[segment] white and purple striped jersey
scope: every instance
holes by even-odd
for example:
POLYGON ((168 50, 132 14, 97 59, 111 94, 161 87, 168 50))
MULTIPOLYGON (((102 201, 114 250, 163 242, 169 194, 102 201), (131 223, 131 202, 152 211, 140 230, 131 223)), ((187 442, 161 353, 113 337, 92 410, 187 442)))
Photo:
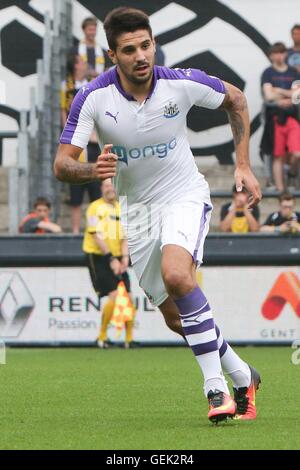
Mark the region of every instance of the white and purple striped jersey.
POLYGON ((119 156, 115 184, 118 196, 127 196, 127 205, 141 203, 146 205, 155 203, 162 204, 177 200, 188 191, 202 191, 207 194, 207 184, 203 176, 198 171, 188 142, 186 120, 187 114, 193 105, 216 110, 222 103, 225 95, 225 88, 223 82, 217 78, 209 76, 202 71, 194 69, 173 69, 155 66, 152 88, 146 100, 141 104, 123 90, 117 72, 117 68, 113 68, 99 76, 96 80, 81 88, 74 100, 68 120, 60 140, 62 144, 70 144, 83 148, 87 146, 91 132, 95 127, 98 133, 100 145, 113 144, 113 152, 119 156))

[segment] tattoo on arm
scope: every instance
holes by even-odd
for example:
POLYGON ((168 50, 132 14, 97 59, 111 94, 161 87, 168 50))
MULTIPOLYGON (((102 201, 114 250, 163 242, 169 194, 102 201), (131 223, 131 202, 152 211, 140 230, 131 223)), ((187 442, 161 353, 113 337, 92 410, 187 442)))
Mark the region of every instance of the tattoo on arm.
POLYGON ((241 116, 238 112, 234 111, 230 112, 228 112, 228 116, 229 120, 232 130, 235 143, 236 146, 240 144, 245 134, 245 129, 242 117, 241 116))
POLYGON ((81 163, 74 160, 68 157, 63 163, 61 167, 60 175, 60 179, 65 182, 73 184, 83 184, 95 180, 94 165, 90 163, 81 163))
POLYGON ((227 112, 230 124, 232 129, 235 145, 238 146, 241 142, 246 134, 245 121, 245 117, 248 113, 248 109, 246 100, 242 92, 235 94, 233 100, 228 93, 223 103, 222 108, 227 112))

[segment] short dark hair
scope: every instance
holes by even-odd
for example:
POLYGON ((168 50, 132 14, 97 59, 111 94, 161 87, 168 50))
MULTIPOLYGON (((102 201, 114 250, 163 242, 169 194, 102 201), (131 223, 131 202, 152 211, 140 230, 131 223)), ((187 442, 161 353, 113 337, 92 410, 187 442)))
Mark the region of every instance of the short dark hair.
POLYGON ((147 30, 152 38, 153 36, 149 18, 147 14, 141 10, 133 8, 125 7, 118 7, 120 8, 113 9, 106 17, 104 21, 104 27, 108 43, 111 50, 116 50, 117 46, 117 39, 121 34, 130 32, 134 32, 141 29, 147 30))
POLYGON ((279 200, 281 204, 284 201, 292 201, 290 200, 294 201, 295 199, 294 195, 290 193, 286 192, 282 193, 279 197, 279 200))
POLYGON ((91 25, 96 26, 98 25, 98 21, 96 17, 89 17, 85 19, 84 19, 82 23, 82 29, 85 30, 86 28, 87 27, 91 25))
POLYGON ((292 27, 291 32, 291 33, 296 29, 300 29, 300 24, 296 24, 292 27))
POLYGON ((42 205, 48 207, 48 209, 51 209, 51 204, 49 200, 47 198, 43 197, 38 197, 35 202, 34 205, 35 210, 37 207, 42 205))
POLYGON ((276 53, 281 52, 279 53, 287 52, 287 49, 284 43, 282 42, 275 42, 269 49, 268 54, 271 55, 272 53, 276 53))

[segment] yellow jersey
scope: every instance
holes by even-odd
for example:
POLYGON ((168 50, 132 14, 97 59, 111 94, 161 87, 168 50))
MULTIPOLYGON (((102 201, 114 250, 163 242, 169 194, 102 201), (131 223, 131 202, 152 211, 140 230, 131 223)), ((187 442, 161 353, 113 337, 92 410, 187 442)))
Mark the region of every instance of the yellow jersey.
POLYGON ((105 242, 106 245, 113 256, 122 256, 122 242, 125 238, 122 229, 120 219, 120 205, 118 201, 113 204, 107 203, 102 197, 90 204, 86 213, 86 227, 83 244, 83 252, 90 254, 104 255, 103 254, 94 237, 96 235, 105 242))

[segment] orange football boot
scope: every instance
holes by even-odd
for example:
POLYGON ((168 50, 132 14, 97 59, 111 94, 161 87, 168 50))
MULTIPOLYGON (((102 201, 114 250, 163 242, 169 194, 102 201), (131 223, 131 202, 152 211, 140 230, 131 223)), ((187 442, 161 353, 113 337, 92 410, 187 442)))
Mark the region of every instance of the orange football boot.
POLYGON ((213 391, 215 392, 211 391, 208 394, 209 410, 208 417, 210 421, 216 424, 221 421, 225 420, 228 418, 233 418, 236 413, 236 404, 234 400, 230 396, 223 392, 218 390, 213 391))
POLYGON ((261 380, 259 373, 253 368, 249 366, 251 373, 251 382, 249 387, 244 387, 236 389, 234 387, 234 398, 237 405, 237 413, 234 419, 241 420, 252 420, 256 419, 257 414, 255 401, 256 393, 260 386, 261 380))

